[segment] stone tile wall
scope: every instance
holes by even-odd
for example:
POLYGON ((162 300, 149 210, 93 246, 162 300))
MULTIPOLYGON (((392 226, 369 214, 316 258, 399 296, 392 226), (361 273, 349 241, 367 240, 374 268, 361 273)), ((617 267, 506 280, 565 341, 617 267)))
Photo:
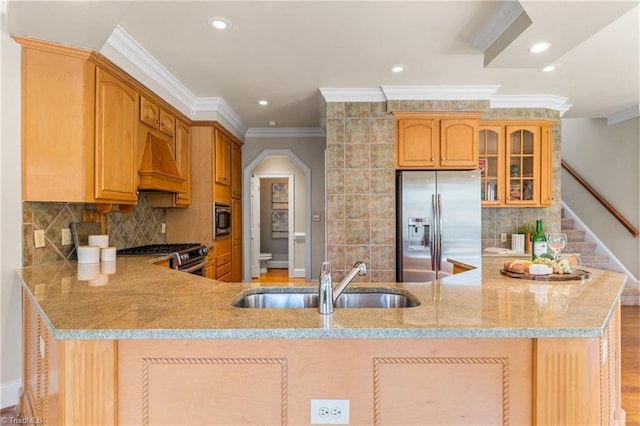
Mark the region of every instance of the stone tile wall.
POLYGON ((369 274, 356 280, 376 282, 395 281, 395 121, 392 111, 485 111, 485 119, 510 119, 541 118, 554 120, 553 133, 553 190, 555 199, 549 208, 483 208, 482 219, 482 246, 510 247, 510 242, 500 243, 500 233, 514 234, 522 224, 533 222, 539 218, 543 220, 547 231, 560 230, 560 121, 558 112, 545 109, 490 109, 488 101, 390 101, 386 102, 326 103, 327 154, 326 158, 327 224, 327 241, 328 259, 332 264, 334 279, 341 279, 356 261, 363 260, 369 268, 369 274))
MULTIPOLYGON (((95 210, 95 204, 64 203, 23 202, 23 266, 30 266, 65 260, 73 260, 77 258, 74 244, 63 246, 61 242, 61 229, 69 227, 71 223, 82 222, 82 210, 95 210), (45 247, 35 249, 33 231, 38 229, 45 229, 45 247)), ((166 243, 166 234, 161 234, 161 224, 166 222, 166 208, 151 208, 147 202, 146 193, 140 192, 138 203, 130 213, 111 213, 107 215, 107 225, 110 238, 110 245, 119 249, 149 244, 166 243)))

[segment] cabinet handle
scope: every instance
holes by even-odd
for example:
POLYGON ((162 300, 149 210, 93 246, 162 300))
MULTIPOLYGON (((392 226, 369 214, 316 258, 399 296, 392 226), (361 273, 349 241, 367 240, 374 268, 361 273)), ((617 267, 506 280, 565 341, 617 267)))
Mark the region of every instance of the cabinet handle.
POLYGON ((431 159, 432 162, 435 162, 435 158, 433 156, 431 159))

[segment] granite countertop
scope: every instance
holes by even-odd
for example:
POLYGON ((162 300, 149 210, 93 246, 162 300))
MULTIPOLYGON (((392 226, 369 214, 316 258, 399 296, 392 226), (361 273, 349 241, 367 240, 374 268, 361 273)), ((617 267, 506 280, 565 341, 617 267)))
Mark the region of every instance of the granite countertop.
POLYGON ((88 267, 74 262, 60 262, 17 270, 24 289, 56 339, 207 339, 284 338, 491 338, 598 337, 602 335, 622 291, 626 278, 623 274, 586 268, 592 274, 589 280, 551 283, 510 278, 498 274, 504 258, 483 258, 480 268, 428 283, 351 283, 352 286, 390 286, 403 289, 415 295, 421 303, 418 307, 395 309, 336 309, 332 315, 321 315, 314 309, 252 309, 231 307, 231 302, 241 291, 260 286, 252 283, 224 283, 151 264, 159 258, 119 256, 115 264, 102 265, 104 273, 96 280, 85 280, 88 267))

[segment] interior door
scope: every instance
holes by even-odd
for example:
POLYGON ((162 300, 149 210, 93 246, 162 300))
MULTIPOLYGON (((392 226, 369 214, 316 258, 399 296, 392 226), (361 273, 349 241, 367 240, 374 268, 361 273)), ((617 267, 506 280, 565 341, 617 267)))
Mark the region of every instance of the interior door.
POLYGON ((251 278, 260 278, 260 179, 254 175, 252 175, 251 182, 251 230, 250 235, 251 249, 250 247, 251 255, 251 278))

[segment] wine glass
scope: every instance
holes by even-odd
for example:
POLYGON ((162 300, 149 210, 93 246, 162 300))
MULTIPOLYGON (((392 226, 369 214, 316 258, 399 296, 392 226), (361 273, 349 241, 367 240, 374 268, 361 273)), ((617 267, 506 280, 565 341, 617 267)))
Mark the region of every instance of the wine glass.
POLYGON ((547 238, 547 243, 548 247, 554 251, 554 260, 558 261, 560 251, 566 246, 567 242, 567 238, 566 234, 549 234, 547 238))

